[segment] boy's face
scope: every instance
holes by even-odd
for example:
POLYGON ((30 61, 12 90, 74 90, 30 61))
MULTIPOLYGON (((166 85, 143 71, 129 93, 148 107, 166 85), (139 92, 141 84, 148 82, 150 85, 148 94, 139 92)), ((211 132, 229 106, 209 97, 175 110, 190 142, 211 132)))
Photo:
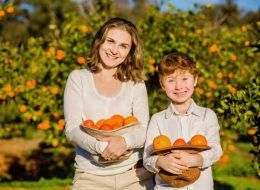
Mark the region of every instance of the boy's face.
POLYGON ((194 91, 194 87, 196 84, 196 80, 192 74, 187 71, 184 71, 178 70, 173 73, 169 75, 163 76, 161 80, 161 85, 162 87, 165 91, 168 97, 171 99, 172 103, 177 104, 181 104, 185 103, 190 100, 191 97, 194 91))

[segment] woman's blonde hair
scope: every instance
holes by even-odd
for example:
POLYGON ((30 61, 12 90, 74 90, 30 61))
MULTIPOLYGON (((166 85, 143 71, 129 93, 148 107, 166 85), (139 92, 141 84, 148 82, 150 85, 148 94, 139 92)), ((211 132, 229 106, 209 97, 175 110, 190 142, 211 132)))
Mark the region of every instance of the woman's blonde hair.
POLYGON ((104 42, 106 38, 108 31, 112 28, 117 28, 122 29, 128 32, 131 36, 132 40, 132 44, 131 49, 125 60, 119 65, 114 77, 119 80, 123 82, 129 81, 139 82, 145 79, 143 71, 144 64, 143 63, 143 55, 141 41, 138 34, 137 30, 134 24, 127 20, 122 18, 112 18, 105 23, 97 32, 92 42, 92 46, 91 51, 92 56, 91 57, 87 64, 88 69, 92 71, 93 73, 97 73, 101 71, 100 65, 101 59, 99 53, 99 48, 104 42))

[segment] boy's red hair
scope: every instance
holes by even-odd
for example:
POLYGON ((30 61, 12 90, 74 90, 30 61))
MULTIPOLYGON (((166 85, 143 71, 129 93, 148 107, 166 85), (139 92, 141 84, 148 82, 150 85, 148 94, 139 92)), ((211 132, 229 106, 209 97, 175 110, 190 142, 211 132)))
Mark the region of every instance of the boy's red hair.
POLYGON ((192 58, 187 55, 183 53, 178 52, 174 52, 165 56, 160 63, 158 68, 159 78, 161 81, 162 77, 172 74, 178 70, 183 71, 187 71, 190 73, 196 78, 198 74, 196 67, 196 63, 195 62, 192 58))

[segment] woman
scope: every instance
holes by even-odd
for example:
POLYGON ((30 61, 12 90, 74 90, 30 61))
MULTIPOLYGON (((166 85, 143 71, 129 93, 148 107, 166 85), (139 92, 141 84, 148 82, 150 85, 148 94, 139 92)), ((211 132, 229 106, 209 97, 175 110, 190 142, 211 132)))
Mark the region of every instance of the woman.
POLYGON ((73 71, 68 78, 64 94, 64 111, 66 123, 66 135, 68 139, 76 144, 76 153, 75 164, 76 170, 73 182, 71 188, 74 190, 86 189, 97 190, 121 189, 130 190, 153 189, 153 184, 152 175, 148 172, 139 164, 141 159, 149 116, 147 92, 144 82, 143 69, 143 59, 141 43, 135 26, 130 22, 121 18, 114 18, 109 20, 99 29, 94 38, 92 45, 92 56, 87 65, 87 69, 77 70, 73 71), (141 127, 121 136, 107 137, 97 139, 87 134, 80 129, 80 125, 84 117, 92 120, 95 122, 103 118, 108 118, 116 114, 120 114, 125 117, 131 115, 137 117, 141 123, 141 127), (99 155, 106 160, 115 160, 129 152, 130 149, 134 152, 125 160, 114 164, 104 165, 97 162, 93 159, 93 155, 99 155), (103 149, 104 142, 108 145, 103 149))

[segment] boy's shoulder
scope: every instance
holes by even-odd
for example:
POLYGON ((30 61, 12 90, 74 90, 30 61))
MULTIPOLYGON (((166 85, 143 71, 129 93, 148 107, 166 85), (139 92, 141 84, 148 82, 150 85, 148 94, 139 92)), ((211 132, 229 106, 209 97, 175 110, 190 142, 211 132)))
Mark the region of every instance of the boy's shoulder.
POLYGON ((153 114, 152 117, 153 119, 162 118, 163 118, 167 115, 165 114, 169 111, 169 107, 171 106, 168 106, 167 108, 163 110, 153 114))
POLYGON ((202 116, 204 115, 204 117, 207 116, 216 115, 215 110, 214 112, 211 108, 200 106, 196 104, 195 105, 195 113, 196 113, 202 116))

